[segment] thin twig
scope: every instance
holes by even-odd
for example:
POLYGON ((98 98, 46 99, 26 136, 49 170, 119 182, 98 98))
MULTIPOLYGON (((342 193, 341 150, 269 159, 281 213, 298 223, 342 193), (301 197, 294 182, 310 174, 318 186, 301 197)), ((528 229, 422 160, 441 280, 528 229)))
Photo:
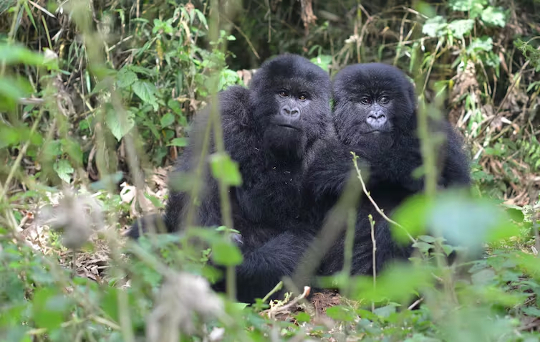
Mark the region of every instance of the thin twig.
MULTIPOLYGON (((210 118, 213 122, 214 141, 217 153, 222 156, 226 155, 223 136, 223 130, 221 124, 221 115, 218 100, 218 83, 216 79, 210 92, 212 95, 210 118)), ((229 186, 221 176, 218 180, 219 195, 222 219, 227 229, 225 234, 229 235, 231 230, 234 229, 232 217, 232 210, 228 194, 229 192, 229 186)), ((217 42, 219 38, 219 3, 215 0, 211 4, 210 15, 211 21, 209 33, 210 40, 217 42)), ((226 291, 229 298, 234 301, 236 295, 236 290, 235 267, 231 265, 226 267, 226 291)), ((213 75, 215 78, 219 77, 219 71, 213 75)), ((224 43, 222 48, 226 47, 224 43)))
POLYGON ((366 196, 370 201, 373 205, 376 210, 385 220, 394 225, 402 229, 413 243, 417 242, 407 230, 407 229, 395 221, 389 218, 378 206, 368 191, 361 175, 361 172, 358 166, 357 160, 358 156, 353 152, 351 152, 353 156, 353 161, 357 174, 357 176, 361 183, 363 191, 366 196))
POLYGON ((281 281, 262 299, 262 302, 265 303, 268 301, 271 296, 279 291, 283 288, 283 281, 281 281))
POLYGON ((304 289, 302 294, 298 296, 288 303, 282 306, 278 306, 272 307, 263 313, 267 313, 267 317, 271 318, 275 317, 275 315, 281 312, 285 312, 300 301, 307 297, 312 289, 308 286, 304 286, 304 289))
POLYGON ((417 300, 408 307, 408 310, 412 310, 413 309, 421 303, 424 299, 423 297, 417 300))
POLYGON ((255 48, 251 42, 248 36, 242 31, 240 27, 239 27, 235 24, 230 19, 223 15, 221 15, 221 17, 226 19, 244 38, 248 44, 251 49, 253 53, 257 58, 258 59, 260 59, 260 57, 255 48))
MULTIPOLYGON (((377 277, 376 258, 376 254, 377 246, 376 248, 375 227, 375 222, 373 219, 372 215, 368 215, 368 217, 370 224, 371 228, 372 250, 372 268, 373 284, 373 288, 376 289, 377 282, 376 281, 377 277)), ((376 303, 372 302, 372 311, 376 310, 375 309, 375 304, 376 303)))
MULTIPOLYGON (((356 219, 357 217, 355 208, 349 208, 348 213, 348 220, 346 234, 345 239, 344 262, 343 269, 342 273, 348 277, 350 277, 352 268, 352 264, 354 249, 356 219)), ((350 294, 350 282, 346 282, 346 289, 345 287, 344 292, 345 297, 348 297, 350 294)))

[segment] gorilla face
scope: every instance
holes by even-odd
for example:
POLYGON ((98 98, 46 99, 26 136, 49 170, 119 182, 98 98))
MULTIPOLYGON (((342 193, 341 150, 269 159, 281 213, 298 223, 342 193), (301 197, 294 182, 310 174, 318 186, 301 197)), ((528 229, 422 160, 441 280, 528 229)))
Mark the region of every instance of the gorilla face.
POLYGON ((389 148, 393 146, 397 137, 413 132, 416 125, 415 109, 416 103, 413 85, 400 70, 392 66, 376 63, 354 65, 347 67, 337 74, 334 83, 334 94, 336 105, 334 116, 335 127, 342 142, 355 145, 360 144, 376 145, 380 148, 389 148))
POLYGON ((330 94, 330 79, 326 72, 306 59, 296 55, 283 55, 263 64, 260 70, 255 75, 250 87, 252 91, 251 101, 252 105, 253 120, 264 141, 265 147, 275 154, 292 158, 300 158, 310 142, 323 135, 330 116, 329 98, 330 94))

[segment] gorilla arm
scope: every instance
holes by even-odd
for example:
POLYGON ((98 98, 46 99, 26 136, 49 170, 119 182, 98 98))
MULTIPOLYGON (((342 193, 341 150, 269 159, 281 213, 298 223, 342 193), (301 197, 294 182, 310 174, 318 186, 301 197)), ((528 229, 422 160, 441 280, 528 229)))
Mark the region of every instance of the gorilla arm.
MULTIPOLYGON (((170 176, 170 185, 171 191, 166 211, 165 222, 169 232, 177 231, 185 218, 189 207, 189 192, 174 190, 173 182, 178 180, 178 176, 188 173, 195 177, 189 185, 193 185, 195 181, 202 182, 198 198, 199 206, 194 209, 196 213, 193 224, 203 226, 217 226, 222 225, 218 183, 210 173, 208 162, 204 160, 201 174, 197 175, 195 173, 198 166, 205 139, 209 139, 210 147, 208 155, 215 151, 212 127, 209 127, 210 113, 209 105, 205 110, 196 117, 193 124, 193 128, 190 134, 192 141, 176 165, 170 176), (209 136, 205 133, 210 129, 209 136)), ((245 87, 233 86, 219 94, 219 106, 225 149, 234 161, 239 158, 235 153, 242 147, 238 146, 245 139, 244 122, 247 115, 249 100, 249 92, 245 87)))
MULTIPOLYGON (((350 147, 343 144, 337 140, 324 140, 316 149, 315 156, 307 168, 305 179, 305 185, 311 195, 318 199, 325 195, 330 195, 339 196, 344 189, 345 185, 351 176, 351 172, 355 172, 353 164, 353 156, 351 152, 355 152, 357 156, 361 156, 361 151, 350 147)), ((359 157, 358 164, 359 168, 362 172, 363 180, 370 175, 369 166, 365 159, 359 157)))
MULTIPOLYGON (((187 212, 189 201, 189 192, 186 188, 179 189, 181 177, 193 172, 199 163, 200 156, 210 117, 210 107, 207 107, 194 118, 192 125, 190 142, 176 163, 169 176, 169 197, 166 207, 166 212, 164 216, 156 215, 150 215, 136 221, 127 234, 131 238, 138 239, 141 233, 149 232, 149 225, 153 225, 158 228, 164 224, 167 233, 178 231, 187 212)), ((249 91, 243 87, 233 86, 219 94, 221 117, 224 131, 234 134, 247 115, 249 91)), ((201 204, 197 211, 194 223, 211 226, 221 224, 217 183, 208 171, 208 165, 204 165, 200 179, 194 179, 202 182, 202 188, 199 194, 201 204)), ((190 182, 189 186, 193 186, 193 180, 184 179, 183 182, 190 182)), ((213 145, 212 134, 210 134, 210 144, 213 145)), ((238 146, 232 146, 233 151, 238 146)), ((227 151, 232 147, 226 146, 227 151)))

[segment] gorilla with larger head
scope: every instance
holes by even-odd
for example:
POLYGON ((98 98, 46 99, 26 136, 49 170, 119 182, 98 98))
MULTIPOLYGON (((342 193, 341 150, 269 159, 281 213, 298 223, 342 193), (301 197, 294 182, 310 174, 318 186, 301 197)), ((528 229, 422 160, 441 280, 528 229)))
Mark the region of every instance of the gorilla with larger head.
MULTIPOLYGON (((400 70, 390 65, 372 63, 347 66, 337 74, 333 82, 334 110, 334 124, 339 141, 328 143, 311 165, 306 177, 308 188, 318 200, 316 212, 326 212, 320 209, 332 207, 341 193, 352 169, 352 150, 360 157, 360 163, 369 170, 368 190, 379 207, 388 215, 407 198, 423 189, 423 180, 413 177, 413 171, 422 165, 420 142, 417 136, 417 104, 413 85, 400 70)), ((372 215, 376 223, 375 229, 377 245, 376 260, 378 270, 390 259, 408 257, 412 249, 394 244, 388 223, 378 213, 368 199, 363 196, 357 215, 352 272, 356 274, 370 274, 373 268, 371 230, 368 215, 372 215)), ((468 159, 462 148, 462 141, 448 122, 444 121, 436 129, 446 135, 446 142, 440 152, 438 185, 444 188, 454 186, 466 187, 470 185, 470 173, 468 159)), ((340 270, 343 265, 343 238, 326 256, 319 274, 328 275, 340 270)))
MULTIPOLYGON (((305 224, 302 207, 302 181, 306 166, 313 158, 314 145, 318 140, 332 135, 330 102, 331 88, 329 74, 303 57, 286 54, 265 62, 255 74, 248 89, 236 86, 220 93, 219 100, 225 149, 234 161, 238 163, 243 182, 241 186, 230 188, 229 195, 235 229, 241 233, 244 262, 236 268, 238 300, 251 303, 256 297, 263 297, 278 283, 281 277, 292 274, 300 257, 313 236, 315 227, 305 224)), ((209 116, 209 112, 196 116, 191 135, 193 140, 179 160, 171 175, 170 194, 163 220, 168 232, 178 231, 184 224, 190 201, 189 192, 176 190, 173 183, 176 175, 193 171, 198 163, 198 157, 209 116)), ((221 215, 218 184, 205 169, 203 194, 198 199, 194 224, 201 226, 219 226, 223 224, 221 215)), ((142 227, 135 223, 130 232, 131 237, 137 238, 140 230, 145 231, 144 222, 142 227)), ((223 290, 224 282, 220 282, 214 287, 218 290, 223 290)))

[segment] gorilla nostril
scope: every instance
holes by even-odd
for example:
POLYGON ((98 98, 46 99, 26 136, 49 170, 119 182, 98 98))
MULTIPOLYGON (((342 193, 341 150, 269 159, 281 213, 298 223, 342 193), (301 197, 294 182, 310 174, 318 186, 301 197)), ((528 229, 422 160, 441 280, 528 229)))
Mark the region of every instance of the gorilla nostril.
POLYGON ((288 106, 286 106, 282 108, 282 114, 285 116, 295 117, 299 115, 299 109, 297 108, 292 108, 292 109, 288 106))
POLYGON ((369 118, 377 120, 386 118, 387 117, 383 114, 371 114, 367 117, 369 118))

